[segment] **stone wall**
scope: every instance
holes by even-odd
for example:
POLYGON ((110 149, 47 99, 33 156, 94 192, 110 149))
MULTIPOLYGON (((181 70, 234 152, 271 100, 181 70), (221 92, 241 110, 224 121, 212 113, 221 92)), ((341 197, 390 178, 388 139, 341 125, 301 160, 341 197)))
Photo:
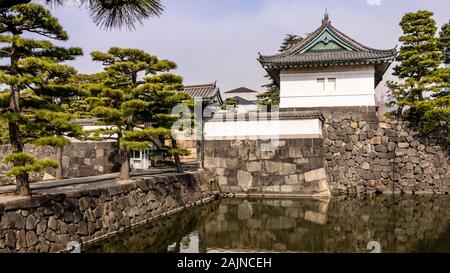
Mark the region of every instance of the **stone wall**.
POLYGON ((439 136, 424 136, 408 127, 406 122, 388 119, 378 113, 376 107, 337 107, 339 108, 295 109, 283 109, 284 115, 308 111, 321 112, 325 120, 322 133, 323 139, 283 139, 280 147, 273 152, 261 152, 261 142, 254 140, 223 140, 207 140, 205 146, 205 168, 217 169, 218 181, 225 192, 243 193, 256 192, 309 193, 325 190, 328 184, 334 194, 345 193, 386 193, 397 192, 423 194, 428 193, 450 193, 449 145, 438 141, 448 136, 448 131, 439 136))
MULTIPOLYGON (((114 163, 114 158, 117 151, 117 146, 115 142, 79 142, 70 144, 64 147, 63 154, 63 173, 64 177, 73 178, 90 176, 108 173, 112 172, 115 168, 114 163)), ((48 146, 44 147, 38 147, 34 145, 25 145, 25 152, 29 153, 39 159, 56 159, 56 149, 48 146)), ((0 185, 12 182, 2 175, 3 174, 10 169, 11 165, 0 163, 0 184, 0 185)), ((11 147, 8 145, 0 145, 0 162, 1 162, 5 156, 11 152, 11 147)), ((43 179, 44 173, 33 174, 31 178, 32 181, 39 181, 43 179)), ((54 175, 55 171, 54 169, 48 169, 49 174, 54 175)))
POLYGON ((180 160, 183 162, 196 162, 197 160, 197 144, 195 140, 195 137, 194 136, 187 139, 178 141, 178 144, 180 148, 186 149, 189 153, 189 154, 181 156, 180 155, 180 160))
POLYGON ((214 198, 217 189, 213 176, 206 172, 198 173, 151 177, 136 181, 116 182, 90 189, 71 191, 59 194, 36 195, 30 198, 19 198, 15 201, 4 201, 0 203, 0 252, 58 252, 66 249, 68 243, 72 241, 86 243, 111 235, 133 226, 182 209, 214 198))
MULTIPOLYGON (((325 163, 331 188, 336 193, 348 192, 370 193, 377 192, 384 193, 393 191, 408 193, 450 193, 450 186, 449 147, 447 143, 441 143, 431 136, 421 136, 419 132, 410 129, 405 122, 388 119, 378 113, 375 107, 343 107, 335 108, 314 109, 323 113, 325 119, 323 134, 325 163)), ((446 139, 441 135, 439 139, 446 139)))
POLYGON ((215 170, 218 182, 223 192, 255 195, 268 194, 329 194, 326 172, 324 168, 323 143, 322 138, 305 138, 303 139, 281 139, 278 146, 270 146, 271 141, 255 140, 211 140, 205 141, 205 168, 215 170))

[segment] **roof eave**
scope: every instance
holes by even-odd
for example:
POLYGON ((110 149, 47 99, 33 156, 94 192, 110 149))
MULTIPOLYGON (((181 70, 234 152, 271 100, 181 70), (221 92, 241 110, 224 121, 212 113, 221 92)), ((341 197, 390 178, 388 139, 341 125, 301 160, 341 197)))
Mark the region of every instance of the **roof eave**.
POLYGON ((279 69, 295 67, 301 67, 324 66, 344 65, 365 64, 371 64, 386 63, 390 63, 395 60, 395 56, 390 56, 388 57, 373 59, 351 60, 345 61, 334 61, 312 62, 295 62, 263 61, 260 60, 261 65, 266 69, 279 69))

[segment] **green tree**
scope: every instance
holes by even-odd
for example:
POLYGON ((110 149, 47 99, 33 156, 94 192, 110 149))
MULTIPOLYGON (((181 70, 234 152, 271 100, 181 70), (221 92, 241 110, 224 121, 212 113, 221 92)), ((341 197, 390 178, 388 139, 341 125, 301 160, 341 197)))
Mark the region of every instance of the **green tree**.
POLYGON ((13 153, 4 158, 5 163, 12 163, 14 167, 6 175, 14 176, 16 180, 17 193, 23 195, 30 195, 29 178, 29 173, 42 171, 49 167, 58 167, 58 163, 51 160, 38 160, 23 152, 24 143, 29 142, 52 144, 59 146, 68 142, 61 143, 62 138, 73 129, 71 125, 56 123, 56 119, 66 112, 58 105, 70 93, 77 92, 77 88, 67 85, 68 79, 77 72, 72 67, 59 63, 67 60, 71 60, 82 53, 80 48, 64 48, 53 45, 48 39, 63 41, 67 40, 68 36, 56 19, 43 6, 36 4, 23 4, 0 10, 0 27, 2 35, 0 35, 0 43, 6 45, 0 49, 0 58, 4 60, 3 64, 0 68, 0 83, 10 87, 0 94, 0 117, 7 122, 10 143, 12 147, 13 153), (31 34, 46 38, 48 40, 41 40, 25 38, 26 34, 31 34), (59 138, 59 144, 55 143, 59 138))
POLYGON ((97 137, 113 137, 118 141, 120 149, 119 157, 121 168, 121 179, 125 180, 130 178, 129 150, 141 150, 150 148, 150 142, 157 146, 156 138, 170 136, 170 130, 163 128, 147 128, 143 125, 152 121, 148 111, 154 101, 154 95, 158 90, 166 88, 166 83, 156 83, 150 86, 147 80, 154 76, 161 76, 166 74, 159 74, 176 68, 176 64, 167 60, 162 60, 141 50, 114 47, 105 52, 95 52, 91 53, 94 61, 101 62, 105 67, 105 71, 91 77, 91 82, 86 86, 91 92, 90 105, 92 114, 100 119, 100 123, 109 127, 95 132, 97 137), (138 79, 143 75, 147 76, 142 80, 138 79))
MULTIPOLYGON (((259 104, 265 106, 269 112, 272 110, 272 106, 279 105, 280 101, 279 92, 280 92, 278 83, 267 74, 265 78, 271 79, 269 83, 262 86, 267 89, 264 93, 257 95, 259 100, 259 104)), ((283 52, 288 50, 303 40, 303 38, 297 35, 291 34, 287 34, 280 47, 279 52, 283 52)))
POLYGON ((303 38, 297 35, 293 34, 287 34, 287 35, 283 41, 281 46, 280 47, 279 52, 283 52, 288 50, 303 40, 303 38))
POLYGON ((439 47, 443 54, 442 55, 443 59, 443 63, 448 64, 450 64, 450 20, 449 22, 443 25, 441 29, 441 31, 439 35, 439 47))
MULTIPOLYGON (((79 0, 80 4, 88 9, 92 20, 98 25, 107 28, 117 27, 120 28, 125 26, 133 29, 136 22, 141 23, 149 17, 158 16, 163 12, 164 8, 160 1, 161 0, 118 0, 114 1, 108 0, 79 0)), ((19 4, 27 4, 32 2, 32 0, 2 0, 0 3, 0 9, 7 9, 19 4)), ((44 0, 44 2, 53 5, 61 5, 73 2, 70 0, 44 0)))
POLYGON ((221 108, 223 109, 221 110, 226 110, 231 107, 234 108, 238 103, 236 98, 229 98, 225 100, 224 103, 221 108))
POLYGON ((393 75, 397 76, 401 81, 389 81, 387 84, 390 90, 388 106, 396 106, 397 110, 391 113, 410 121, 420 127, 424 133, 428 133, 438 128, 443 126, 447 128, 450 116, 449 107, 450 97, 443 92, 449 87, 450 69, 440 67, 441 63, 446 60, 446 48, 445 43, 448 39, 448 32, 446 31, 448 27, 444 26, 441 37, 436 37, 437 28, 436 23, 432 17, 434 13, 427 11, 417 11, 417 12, 405 14, 400 23, 404 33, 399 39, 402 44, 399 54, 396 59, 399 63, 394 69, 393 75))
MULTIPOLYGON (((173 157, 178 172, 183 172, 180 159, 180 155, 187 155, 189 151, 179 147, 177 141, 178 136, 185 134, 189 135, 193 133, 192 129, 194 124, 192 112, 194 104, 193 99, 187 94, 181 91, 183 86, 182 83, 183 79, 180 76, 168 73, 155 75, 150 75, 144 78, 144 83, 138 89, 141 94, 147 97, 149 103, 148 107, 143 115, 148 118, 153 128, 146 128, 151 132, 155 130, 162 132, 159 137, 159 142, 153 142, 157 152, 173 157), (178 111, 173 111, 178 106, 184 106, 178 111)), ((133 134, 127 134, 125 140, 134 141, 133 134)))

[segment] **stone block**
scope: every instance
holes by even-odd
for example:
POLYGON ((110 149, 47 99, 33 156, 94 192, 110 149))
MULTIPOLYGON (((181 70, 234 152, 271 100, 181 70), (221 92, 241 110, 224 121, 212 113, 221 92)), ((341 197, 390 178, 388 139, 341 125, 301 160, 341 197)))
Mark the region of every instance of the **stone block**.
POLYGON ((294 192, 294 189, 292 185, 282 185, 281 188, 280 187, 282 193, 290 193, 294 192))
POLYGON ((263 192, 273 193, 277 193, 281 192, 281 187, 278 185, 274 185, 276 186, 263 186, 262 189, 263 192))
POLYGON ((220 177, 219 175, 218 180, 219 185, 227 185, 228 181, 227 182, 227 177, 221 176, 220 177))
POLYGON ((409 147, 409 143, 405 142, 400 142, 399 144, 398 142, 398 147, 401 148, 408 148, 409 147))
POLYGON ((272 161, 265 161, 266 172, 273 173, 281 175, 287 175, 296 173, 297 169, 297 165, 295 164, 287 163, 272 161))
POLYGON ((307 221, 313 222, 313 223, 322 225, 326 224, 326 214, 321 213, 317 212, 310 211, 306 211, 305 214, 304 219, 307 221))
POLYGON ((324 166, 323 162, 323 158, 321 157, 311 157, 313 158, 309 158, 309 162, 311 170, 312 169, 316 169, 320 168, 324 166))
POLYGON ((364 170, 370 170, 370 163, 366 162, 364 162, 361 164, 361 168, 364 170))
POLYGON ((253 162, 248 162, 246 165, 246 170, 249 172, 257 172, 262 170, 262 165, 260 161, 255 161, 253 162))
POLYGON ((225 163, 224 167, 232 169, 234 169, 238 168, 239 163, 237 158, 226 158, 224 162, 225 163))
POLYGON ((320 180, 325 180, 327 179, 327 175, 325 169, 323 168, 319 168, 321 169, 317 169, 310 171, 304 173, 305 180, 306 182, 310 182, 320 180))
POLYGON ((293 175, 291 175, 285 176, 285 184, 290 185, 297 185, 301 183, 301 180, 299 179, 299 175, 295 174, 293 175))
POLYGON ((243 171, 239 170, 237 176, 237 178, 238 186, 243 187, 251 187, 252 183, 252 176, 250 172, 243 171))
POLYGON ((378 145, 382 143, 382 137, 380 136, 376 136, 374 137, 370 140, 370 144, 374 145, 378 145))
POLYGON ((251 218, 253 214, 253 211, 252 206, 249 202, 245 202, 238 205, 237 215, 239 220, 246 220, 251 218))
POLYGON ((221 166, 220 162, 223 160, 221 158, 209 157, 205 157, 204 162, 205 168, 217 168, 221 167, 221 166))
POLYGON ((96 152, 96 158, 104 157, 105 153, 104 149, 97 149, 96 152))
POLYGON ((62 160, 63 169, 64 168, 68 168, 70 165, 70 156, 67 156, 63 155, 62 160))
POLYGON ((292 158, 301 158, 303 157, 303 153, 301 148, 293 147, 289 147, 289 157, 292 158))

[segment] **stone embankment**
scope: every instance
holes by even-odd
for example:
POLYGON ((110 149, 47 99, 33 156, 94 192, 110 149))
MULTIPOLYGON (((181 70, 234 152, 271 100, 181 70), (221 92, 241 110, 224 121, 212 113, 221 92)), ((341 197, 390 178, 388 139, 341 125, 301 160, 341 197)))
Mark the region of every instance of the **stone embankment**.
POLYGON ((65 250, 70 242, 86 243, 104 238, 129 228, 168 214, 177 212, 188 207, 215 199, 218 193, 218 188, 212 175, 208 172, 199 172, 191 174, 173 174, 150 176, 128 181, 121 181, 99 182, 99 185, 87 184, 78 188, 68 187, 48 192, 49 190, 36 191, 34 196, 30 198, 23 198, 4 195, 0 197, 0 252, 57 252, 65 250))

